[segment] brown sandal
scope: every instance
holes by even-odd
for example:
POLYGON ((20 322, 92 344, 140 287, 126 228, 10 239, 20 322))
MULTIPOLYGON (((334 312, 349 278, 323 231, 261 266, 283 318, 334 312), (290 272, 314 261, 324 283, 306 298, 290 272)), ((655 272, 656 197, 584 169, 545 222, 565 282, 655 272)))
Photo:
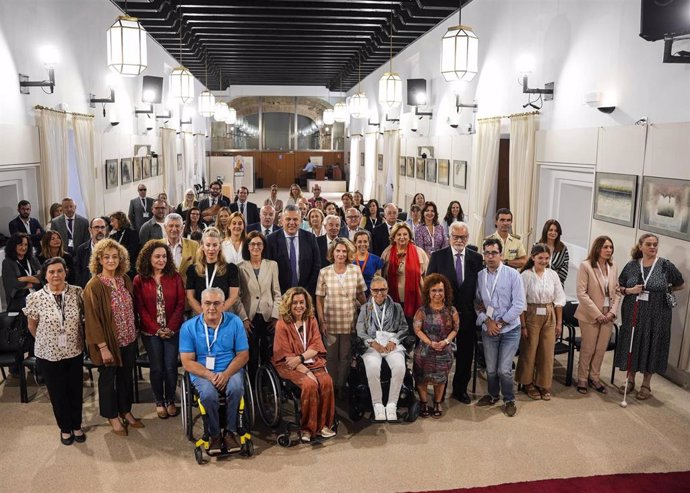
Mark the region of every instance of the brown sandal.
MULTIPOLYGON (((635 389, 635 385, 634 381, 628 381, 627 386, 627 394, 631 394, 634 390, 635 389)), ((626 390, 626 384, 619 386, 618 390, 620 394, 624 394, 626 390)))
POLYGON ((538 400, 542 399, 542 395, 537 387, 532 383, 525 387, 525 392, 531 399, 538 400))
POLYGON ((636 398, 639 400, 645 400, 649 399, 652 395, 650 387, 645 385, 642 385, 640 389, 637 393, 636 398))
POLYGON ((539 388, 540 395, 542 400, 549 401, 550 401, 552 396, 549 390, 539 388))

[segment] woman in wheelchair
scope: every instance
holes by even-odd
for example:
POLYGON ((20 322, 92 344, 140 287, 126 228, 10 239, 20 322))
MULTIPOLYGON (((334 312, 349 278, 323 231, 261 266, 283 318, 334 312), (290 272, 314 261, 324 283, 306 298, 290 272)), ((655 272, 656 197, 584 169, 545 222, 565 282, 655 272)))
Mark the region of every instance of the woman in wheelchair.
POLYGON ((366 372, 373 408, 375 421, 397 422, 397 404, 405 373, 405 350, 401 343, 409 331, 401 305, 394 302, 388 294, 388 284, 384 277, 374 276, 371 283, 371 299, 360 311, 357 323, 357 335, 364 343, 367 348, 362 357, 366 372), (381 384, 381 366, 384 358, 391 371, 391 376, 388 400, 385 406, 382 401, 383 394, 381 384))
POLYGON ((248 343, 243 324, 237 316, 229 312, 222 312, 225 295, 222 289, 213 287, 203 290, 201 297, 202 313, 184 323, 180 332, 179 344, 181 361, 185 370, 190 373, 191 380, 198 393, 207 414, 208 433, 211 438, 208 450, 211 453, 219 451, 223 445, 228 452, 240 448, 236 435, 237 431, 237 413, 244 390, 243 368, 248 360, 248 343), (222 437, 219 419, 219 392, 224 392, 226 396, 226 435, 222 437))
POLYGON ((335 413, 335 405, 333 381, 326 370, 326 352, 314 313, 311 297, 303 287, 295 287, 288 290, 283 296, 279 310, 280 318, 276 324, 273 348, 273 364, 280 377, 290 381, 300 388, 301 420, 301 440, 306 443, 318 435, 324 438, 333 437, 336 433, 332 429, 335 413))

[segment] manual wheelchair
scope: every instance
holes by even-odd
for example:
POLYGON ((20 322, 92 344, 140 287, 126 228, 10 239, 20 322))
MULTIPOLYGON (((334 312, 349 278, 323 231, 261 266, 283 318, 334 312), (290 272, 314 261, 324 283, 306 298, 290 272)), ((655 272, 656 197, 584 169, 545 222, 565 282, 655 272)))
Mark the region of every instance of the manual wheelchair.
MULTIPOLYGON (((242 456, 251 457, 254 453, 254 446, 250 432, 254 423, 254 400, 253 393, 246 370, 243 374, 244 382, 244 394, 240 401, 237 422, 237 432, 240 445, 239 449, 228 450, 223 442, 219 452, 210 452, 210 435, 208 429, 206 410, 200 400, 199 395, 191 381, 189 373, 185 372, 182 379, 182 392, 181 415, 184 434, 189 440, 195 444, 194 454, 198 465, 207 462, 204 458, 204 452, 209 457, 224 458, 236 453, 242 456), (195 438, 195 426, 201 417, 203 431, 199 437, 195 438), (193 416, 193 408, 199 409, 199 416, 193 416)), ((219 418, 223 437, 226 433, 225 426, 227 409, 225 392, 219 392, 219 418)))

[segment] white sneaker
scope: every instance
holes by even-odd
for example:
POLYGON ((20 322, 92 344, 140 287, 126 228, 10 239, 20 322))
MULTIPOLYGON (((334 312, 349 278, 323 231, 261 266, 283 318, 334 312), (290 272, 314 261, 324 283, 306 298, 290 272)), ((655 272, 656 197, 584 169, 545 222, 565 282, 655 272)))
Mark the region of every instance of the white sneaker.
POLYGON ((321 430, 320 435, 324 438, 330 438, 335 436, 336 434, 336 432, 327 427, 325 427, 321 430))
POLYGON ((398 421, 397 410, 397 405, 394 403, 390 403, 385 406, 385 410, 386 418, 388 422, 396 422, 398 421))
POLYGON ((383 404, 379 403, 375 404, 374 404, 373 408, 374 412, 374 421, 381 422, 385 422, 386 420, 386 409, 383 404))

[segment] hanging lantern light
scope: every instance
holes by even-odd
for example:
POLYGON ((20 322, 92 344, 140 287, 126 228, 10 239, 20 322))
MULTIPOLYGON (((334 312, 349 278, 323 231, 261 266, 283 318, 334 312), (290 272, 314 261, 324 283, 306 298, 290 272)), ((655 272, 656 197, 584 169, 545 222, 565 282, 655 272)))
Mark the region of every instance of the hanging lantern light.
POLYGON ((339 102, 334 105, 333 112, 334 116, 334 120, 341 123, 346 121, 348 115, 347 112, 347 105, 343 102, 339 102))
POLYGON ((201 93, 198 100, 198 111, 201 116, 205 117, 209 117, 213 116, 214 112, 215 104, 215 97, 210 91, 206 90, 201 93))
POLYGON ((146 33, 136 17, 123 16, 119 16, 113 25, 106 31, 107 41, 107 64, 110 69, 124 76, 136 76, 141 74, 147 67, 147 54, 146 33))
POLYGON ((228 107, 226 103, 222 102, 217 102, 215 105, 213 119, 217 122, 225 122, 225 119, 228 112, 228 107))
POLYGON ((231 107, 227 106, 227 111, 225 119, 225 123, 229 125, 233 125, 236 123, 237 119, 237 113, 235 109, 231 107))
POLYGON ((459 21, 457 26, 450 27, 442 39, 441 71, 444 78, 447 82, 457 80, 469 82, 475 77, 478 72, 478 39, 470 26, 461 25, 461 7, 459 10, 459 21))
POLYGON ((394 107, 402 103, 402 82, 398 73, 393 72, 393 54, 392 49, 393 37, 392 26, 393 26, 392 17, 393 13, 391 9, 390 36, 389 34, 390 46, 390 70, 384 74, 379 81, 379 103, 389 109, 394 107))
POLYGON ((334 123, 335 119, 334 110, 332 109, 325 109, 323 112, 322 119, 324 124, 327 125, 331 125, 334 123))
POLYGON ((359 65, 358 63, 359 81, 358 92, 350 98, 348 105, 348 113, 354 118, 365 118, 368 114, 368 99, 365 93, 361 91, 361 54, 360 56, 359 65))
POLYGON ((194 77, 188 69, 182 65, 182 14, 180 10, 180 41, 179 56, 180 66, 176 67, 171 73, 169 77, 169 85, 171 97, 180 104, 186 104, 192 101, 194 97, 194 77))

